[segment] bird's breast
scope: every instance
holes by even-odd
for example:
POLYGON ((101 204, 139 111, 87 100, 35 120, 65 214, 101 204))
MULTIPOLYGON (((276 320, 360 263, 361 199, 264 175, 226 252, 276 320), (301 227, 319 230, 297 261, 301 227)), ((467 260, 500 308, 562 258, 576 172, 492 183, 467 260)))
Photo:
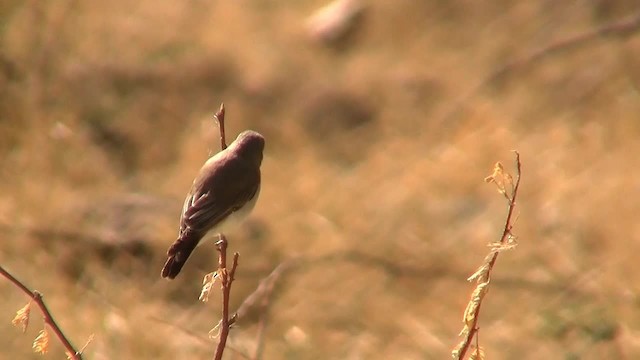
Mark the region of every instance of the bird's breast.
MULTIPOLYGON (((260 185, 251 200, 246 203, 239 209, 233 212, 211 229, 207 233, 203 240, 214 238, 217 242, 217 236, 220 232, 226 235, 238 228, 241 223, 245 220, 254 208, 260 193, 260 185)), ((201 241, 198 245, 202 244, 205 241, 201 241)))

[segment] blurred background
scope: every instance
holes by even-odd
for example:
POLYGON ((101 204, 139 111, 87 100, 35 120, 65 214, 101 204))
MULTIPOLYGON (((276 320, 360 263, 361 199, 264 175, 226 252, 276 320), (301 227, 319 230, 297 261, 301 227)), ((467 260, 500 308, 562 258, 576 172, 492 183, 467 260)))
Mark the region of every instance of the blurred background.
MULTIPOLYGON (((217 290, 209 303, 198 302, 202 276, 216 268, 217 256, 212 242, 198 249, 177 280, 167 282, 159 277, 168 246, 175 240, 183 198, 202 163, 220 147, 213 115, 223 101, 226 105, 228 141, 248 127, 264 134, 267 140, 261 197, 252 215, 242 228, 228 235, 231 250, 242 254, 231 301, 235 310, 279 264, 288 264, 272 291, 244 316, 232 333, 226 359, 252 358, 257 350, 267 359, 448 359, 462 327, 462 314, 473 286, 466 281, 488 253, 487 243, 500 239, 507 202, 484 180, 497 160, 514 172, 512 148, 522 153, 523 175, 515 230, 520 246, 499 258, 481 316, 480 341, 490 359, 634 359, 640 357, 640 204, 640 5, 635 1, 592 0, 568 1, 318 1, 6 1, 0 2, 0 265, 42 293, 64 331, 78 348, 95 333, 85 355, 89 359, 211 359, 216 342, 207 337, 220 318, 217 290)), ((43 324, 34 311, 26 336, 9 322, 26 301, 24 294, 0 279, 0 348, 4 359, 61 359, 64 349, 52 337, 49 355, 33 355, 30 345, 43 324)))

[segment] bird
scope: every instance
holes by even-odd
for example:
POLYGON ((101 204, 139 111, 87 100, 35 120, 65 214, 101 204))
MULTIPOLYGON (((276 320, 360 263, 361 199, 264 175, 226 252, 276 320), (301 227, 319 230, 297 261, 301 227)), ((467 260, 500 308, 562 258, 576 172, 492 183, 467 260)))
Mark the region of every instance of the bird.
POLYGON ((225 149, 217 153, 208 159, 202 167, 194 180, 183 205, 177 240, 170 246, 167 252, 167 259, 161 273, 162 278, 175 279, 196 247, 207 234, 213 232, 219 234, 236 226, 253 210, 259 195, 261 184, 261 175, 260 168, 262 163, 265 144, 265 138, 256 131, 246 130, 239 134, 235 140, 225 149))

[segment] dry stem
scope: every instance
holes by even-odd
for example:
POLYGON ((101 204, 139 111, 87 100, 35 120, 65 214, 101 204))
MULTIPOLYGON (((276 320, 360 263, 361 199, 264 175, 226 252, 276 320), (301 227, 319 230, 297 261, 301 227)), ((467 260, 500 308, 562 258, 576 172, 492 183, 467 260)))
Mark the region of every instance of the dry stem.
POLYGON ((221 150, 225 150, 227 147, 225 133, 224 119, 225 117, 225 110, 224 103, 222 103, 219 110, 218 111, 214 116, 218 124, 220 135, 221 146, 221 150))
MULTIPOLYGON (((469 280, 476 280, 477 285, 472 294, 471 299, 465 311, 463 320, 465 324, 461 334, 464 338, 453 351, 452 355, 455 360, 463 360, 471 346, 473 338, 478 336, 478 324, 481 305, 489 285, 492 271, 500 251, 511 247, 510 242, 514 237, 511 231, 513 227, 514 218, 513 216, 516 203, 516 199, 519 188, 521 175, 521 165, 519 152, 515 151, 517 172, 515 183, 512 182, 510 175, 502 173, 502 169, 501 165, 496 165, 493 176, 487 177, 487 181, 494 182, 498 185, 500 193, 504 195, 508 201, 508 210, 506 219, 502 234, 499 243, 493 244, 491 252, 479 270, 470 277, 469 280), (510 192, 505 186, 504 179, 508 179, 512 186, 510 192), (500 176, 504 178, 498 182, 494 180, 494 176, 500 176)), ((481 350, 476 342, 476 352, 481 350)))
POLYGON ((47 307, 42 298, 42 294, 37 291, 32 291, 2 267, 0 265, 0 274, 1 274, 26 294, 37 304, 43 315, 45 324, 49 326, 54 332, 73 360, 82 360, 82 356, 80 352, 76 351, 74 347, 66 337, 63 332, 57 324, 47 307))
POLYGON ((262 280, 254 292, 247 297, 242 303, 234 316, 236 321, 242 318, 248 313, 250 309, 259 306, 261 313, 258 328, 258 333, 256 337, 256 349, 251 359, 256 360, 261 359, 264 351, 264 340, 269 318, 268 310, 270 305, 271 297, 276 284, 285 273, 291 269, 291 267, 298 263, 299 259, 290 259, 279 264, 267 277, 262 280))
POLYGON ((230 271, 227 270, 227 257, 226 253, 228 243, 224 235, 220 233, 220 240, 216 243, 219 254, 219 261, 218 274, 221 282, 222 292, 222 318, 220 324, 219 340, 214 359, 217 360, 221 360, 228 336, 230 327, 235 321, 235 316, 229 320, 229 303, 231 287, 234 280, 235 273, 237 266, 239 255, 238 253, 234 253, 232 266, 230 271))

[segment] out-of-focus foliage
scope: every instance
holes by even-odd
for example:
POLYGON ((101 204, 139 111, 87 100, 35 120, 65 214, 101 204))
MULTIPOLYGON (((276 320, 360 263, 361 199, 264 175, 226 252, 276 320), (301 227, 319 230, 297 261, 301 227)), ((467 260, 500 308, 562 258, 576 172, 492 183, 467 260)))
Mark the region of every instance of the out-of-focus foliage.
MULTIPOLYGON (((62 327, 78 348, 95 332, 86 354, 88 359, 210 359, 215 343, 206 336, 219 320, 217 301, 197 302, 203 274, 215 270, 215 246, 200 247, 179 278, 169 283, 158 277, 166 249, 175 238, 182 199, 199 167, 220 146, 212 114, 225 102, 229 138, 249 127, 267 137, 261 197, 252 216, 242 229, 229 235, 231 250, 242 254, 231 299, 235 308, 278 263, 297 255, 309 261, 286 273, 274 290, 265 337, 264 359, 440 359, 448 357, 462 323, 460 315, 470 295, 467 281, 501 231, 505 204, 483 180, 498 159, 509 165, 515 147, 522 153, 523 173, 517 222, 518 250, 500 257, 480 320, 483 349, 489 359, 581 358, 586 359, 640 357, 639 277, 638 273, 640 194, 637 156, 640 152, 640 31, 607 32, 532 58, 532 53, 640 12, 634 1, 557 2, 391 1, 366 2, 346 33, 326 44, 309 34, 308 17, 325 4, 320 1, 3 1, 0 12, 0 263, 42 294, 62 327)), ((34 313, 25 337, 10 321, 26 299, 5 281, 0 281, 0 305, 6 321, 0 321, 0 346, 5 357, 40 360, 30 347, 41 327, 34 313)), ((259 313, 247 316, 231 334, 230 347, 249 353, 255 350, 259 313)), ((62 357, 62 347, 51 339, 47 357, 62 357)))

